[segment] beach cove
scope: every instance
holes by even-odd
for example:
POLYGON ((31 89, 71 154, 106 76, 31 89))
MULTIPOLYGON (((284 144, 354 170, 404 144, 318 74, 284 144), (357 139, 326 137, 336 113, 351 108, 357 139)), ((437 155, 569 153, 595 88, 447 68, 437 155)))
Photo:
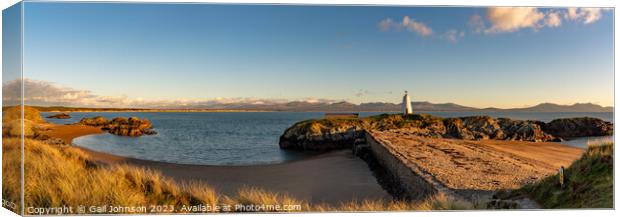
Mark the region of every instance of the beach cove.
MULTIPOLYGON (((194 181, 201 181, 213 187, 220 192, 230 195, 235 194, 241 187, 256 187, 273 192, 277 192, 314 203, 320 203, 337 204, 354 200, 390 200, 391 196, 379 185, 364 161, 354 156, 350 150, 344 150, 322 154, 295 161, 266 165, 240 166, 217 166, 178 164, 161 162, 124 157, 106 153, 94 151, 80 146, 74 146, 85 152, 94 160, 101 163, 110 165, 115 164, 125 164, 137 166, 159 171, 164 175, 183 182, 194 181)), ((98 128, 80 125, 66 125, 48 124, 44 127, 50 129, 44 133, 52 137, 62 138, 68 144, 72 144, 73 139, 83 136, 105 133, 98 128)))

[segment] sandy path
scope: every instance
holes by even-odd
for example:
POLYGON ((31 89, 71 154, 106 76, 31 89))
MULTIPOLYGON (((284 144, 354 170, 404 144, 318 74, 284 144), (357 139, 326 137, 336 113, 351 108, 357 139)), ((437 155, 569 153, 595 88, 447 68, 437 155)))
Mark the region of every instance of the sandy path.
MULTIPOLYGON (((364 161, 352 155, 350 150, 337 151, 310 157, 306 159, 279 164, 248 166, 215 166, 191 165, 167 163, 129 158, 93 151, 82 147, 78 147, 90 155, 93 160, 108 164, 127 163, 131 165, 140 166, 160 171, 165 175, 179 181, 201 180, 207 183, 220 192, 229 195, 236 193, 237 189, 246 186, 258 187, 273 192, 285 193, 295 198, 317 203, 322 202, 333 204, 354 200, 375 199, 391 199, 390 195, 382 189, 364 161)), ((77 137, 95 133, 102 133, 100 129, 78 125, 58 125, 48 124, 46 134, 52 137, 61 138, 68 142, 77 137)))

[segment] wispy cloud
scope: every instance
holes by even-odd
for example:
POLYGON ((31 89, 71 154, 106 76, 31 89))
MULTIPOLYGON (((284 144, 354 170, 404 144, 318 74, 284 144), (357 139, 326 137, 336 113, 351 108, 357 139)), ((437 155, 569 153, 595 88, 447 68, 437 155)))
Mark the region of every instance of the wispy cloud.
POLYGON ((486 26, 482 17, 478 14, 473 14, 468 21, 467 25, 471 28, 473 32, 477 33, 481 33, 485 31, 486 27, 486 26))
POLYGON ((379 22, 379 29, 382 31, 400 31, 404 29, 410 32, 413 32, 423 37, 433 35, 433 30, 424 23, 411 18, 408 16, 404 16, 401 22, 394 21, 390 18, 387 18, 379 22))
POLYGON ((373 94, 372 92, 366 89, 359 89, 355 95, 357 97, 362 97, 373 94))
MULTIPOLYGON (((249 104, 254 105, 287 103, 292 101, 296 101, 312 103, 334 103, 338 100, 310 98, 305 98, 292 100, 286 99, 264 99, 252 97, 218 97, 211 99, 185 99, 165 100, 134 98, 130 98, 124 95, 118 96, 104 96, 95 94, 88 90, 82 90, 61 86, 51 82, 28 79, 24 79, 24 101, 26 105, 49 106, 95 107, 143 108, 179 108, 202 107, 230 104, 249 104)), ((2 87, 3 95, 3 104, 8 105, 15 105, 20 103, 20 87, 21 83, 18 79, 3 83, 2 87)))
POLYGON ((460 31, 453 29, 446 31, 442 36, 450 42, 455 43, 459 41, 461 39, 465 37, 465 33, 464 31, 460 31))

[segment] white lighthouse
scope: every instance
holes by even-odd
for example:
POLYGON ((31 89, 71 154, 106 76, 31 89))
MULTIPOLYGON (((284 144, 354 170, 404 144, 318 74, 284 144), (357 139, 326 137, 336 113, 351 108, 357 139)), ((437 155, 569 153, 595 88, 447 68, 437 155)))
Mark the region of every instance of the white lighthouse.
POLYGON ((405 91, 405 95, 403 97, 402 109, 403 115, 408 115, 413 113, 412 110, 411 100, 410 96, 409 96, 407 91, 405 91))

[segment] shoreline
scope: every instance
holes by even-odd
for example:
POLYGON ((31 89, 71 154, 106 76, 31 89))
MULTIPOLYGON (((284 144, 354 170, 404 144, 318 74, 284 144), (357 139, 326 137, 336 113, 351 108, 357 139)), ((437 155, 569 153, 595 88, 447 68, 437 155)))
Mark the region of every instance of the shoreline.
POLYGON ((97 128, 79 125, 44 124, 49 129, 43 132, 51 137, 61 138, 73 147, 85 152, 96 162, 110 165, 115 164, 125 164, 159 171, 165 176, 179 182, 201 181, 211 186, 218 192, 228 195, 235 195, 240 188, 247 187, 256 187, 269 191, 287 195, 313 203, 325 203, 334 205, 354 200, 361 201, 365 199, 376 200, 388 200, 392 198, 379 184, 369 169, 365 161, 353 155, 352 150, 345 150, 322 153, 305 158, 281 163, 261 165, 198 165, 170 163, 132 158, 96 151, 68 143, 77 137, 102 133, 106 133, 97 128))

